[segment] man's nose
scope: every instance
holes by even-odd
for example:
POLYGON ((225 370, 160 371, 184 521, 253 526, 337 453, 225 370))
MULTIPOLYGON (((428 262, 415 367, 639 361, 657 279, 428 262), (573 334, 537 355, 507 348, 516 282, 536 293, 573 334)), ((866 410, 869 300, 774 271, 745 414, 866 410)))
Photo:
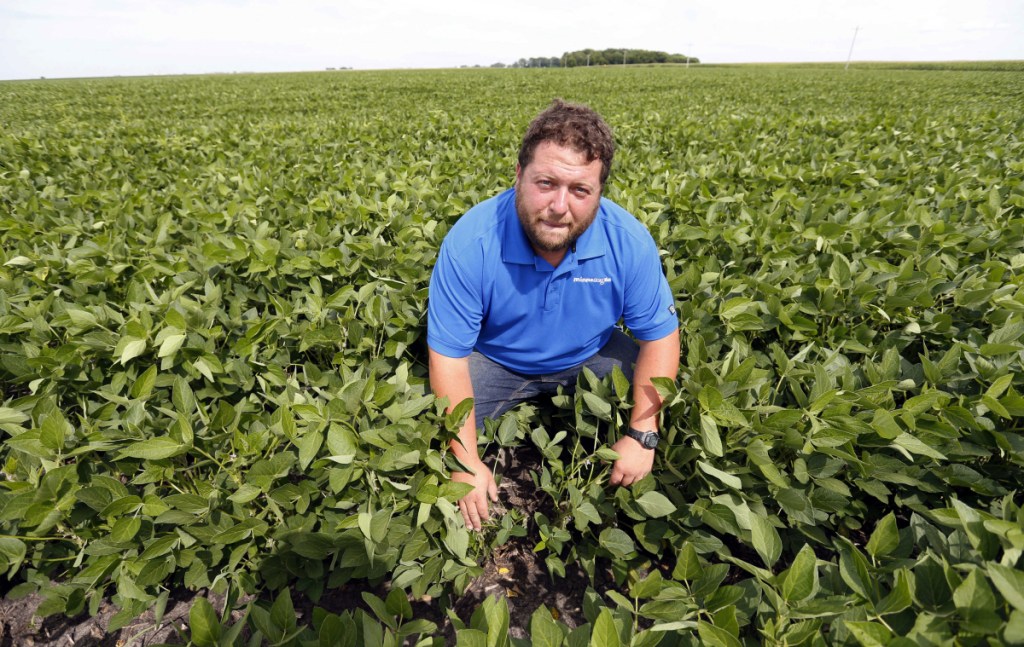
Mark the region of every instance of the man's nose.
POLYGON ((554 192, 549 206, 550 210, 553 214, 564 215, 568 210, 568 189, 562 188, 554 192))

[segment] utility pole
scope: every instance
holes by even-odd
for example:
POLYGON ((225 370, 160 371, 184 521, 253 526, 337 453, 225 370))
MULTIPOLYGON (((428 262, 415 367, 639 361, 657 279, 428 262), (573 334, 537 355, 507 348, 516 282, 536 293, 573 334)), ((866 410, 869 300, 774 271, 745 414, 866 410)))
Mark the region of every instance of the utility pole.
POLYGON ((690 53, 692 49, 692 43, 688 43, 686 57, 686 67, 688 70, 690 63, 691 53, 690 53))
POLYGON ((627 65, 626 64, 626 51, 624 48, 623 55, 623 66, 627 65))
POLYGON ((857 35, 859 31, 859 26, 857 26, 854 33, 849 52, 847 61, 843 71, 848 70, 857 35))

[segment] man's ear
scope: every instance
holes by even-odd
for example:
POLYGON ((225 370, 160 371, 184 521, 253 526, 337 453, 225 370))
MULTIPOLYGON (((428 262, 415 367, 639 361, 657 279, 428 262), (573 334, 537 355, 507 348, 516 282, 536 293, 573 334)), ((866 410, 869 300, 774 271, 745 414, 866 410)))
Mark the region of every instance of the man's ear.
POLYGON ((521 172, 522 170, 520 165, 519 162, 516 162, 515 169, 515 179, 517 183, 521 178, 521 172))

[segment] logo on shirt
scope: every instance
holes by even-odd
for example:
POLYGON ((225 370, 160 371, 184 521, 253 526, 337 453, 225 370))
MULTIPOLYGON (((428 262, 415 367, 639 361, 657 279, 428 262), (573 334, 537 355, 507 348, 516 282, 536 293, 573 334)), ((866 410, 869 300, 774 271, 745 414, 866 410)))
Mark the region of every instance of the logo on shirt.
POLYGON ((612 281, 611 277, 574 277, 573 280, 574 283, 586 283, 597 284, 602 286, 611 283, 612 281))

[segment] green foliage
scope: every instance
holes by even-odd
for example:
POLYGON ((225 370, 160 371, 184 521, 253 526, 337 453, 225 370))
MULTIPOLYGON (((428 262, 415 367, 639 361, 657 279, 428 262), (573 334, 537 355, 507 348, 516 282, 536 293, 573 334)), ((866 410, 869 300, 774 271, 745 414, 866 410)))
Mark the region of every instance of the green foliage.
POLYGON ((670 54, 665 52, 639 49, 617 49, 611 48, 602 50, 585 49, 564 53, 560 60, 562 65, 568 67, 573 67, 595 65, 620 65, 679 63, 700 63, 698 58, 681 54, 670 54))
MULTIPOLYGON (((595 585, 582 604, 587 621, 573 630, 539 608, 529 626, 532 644, 1016 644, 1024 642, 1024 514, 1021 510, 1024 397, 1024 152, 1020 69, 999 71, 790 68, 600 69, 322 74, 0 83, 0 431, 0 570, 23 591, 43 591, 42 615, 95 612, 106 595, 121 608, 110 630, 163 603, 172 588, 258 594, 243 623, 269 644, 433 644, 436 626, 414 617, 408 599, 457 595, 477 573, 481 550, 526 535, 554 578, 579 565, 595 585), (534 476, 549 505, 527 518, 513 509, 480 539, 469 536, 454 504, 465 490, 450 482, 447 443, 469 404, 448 416, 427 389, 424 332, 429 269, 446 230, 469 206, 510 184, 521 128, 554 96, 591 103, 610 120, 620 146, 606 194, 637 215, 655 234, 679 309, 684 361, 678 380, 656 384, 667 401, 655 473, 627 490, 606 487, 612 449, 632 406, 624 377, 583 375, 575 392, 512 413, 485 429, 486 451, 532 443, 543 457, 534 476), (391 584, 388 596, 363 595, 364 608, 297 623, 290 590, 316 601, 325 587, 391 584)), ((508 607, 489 600, 470 619, 452 623, 462 644, 511 644, 508 607)), ((190 614, 189 640, 198 645, 237 645, 241 625, 200 600, 190 614)))

